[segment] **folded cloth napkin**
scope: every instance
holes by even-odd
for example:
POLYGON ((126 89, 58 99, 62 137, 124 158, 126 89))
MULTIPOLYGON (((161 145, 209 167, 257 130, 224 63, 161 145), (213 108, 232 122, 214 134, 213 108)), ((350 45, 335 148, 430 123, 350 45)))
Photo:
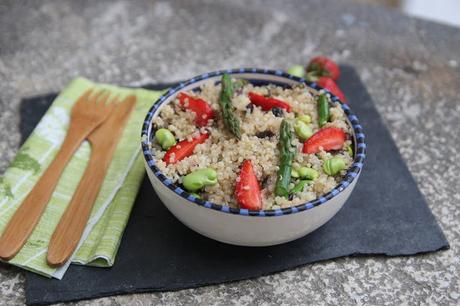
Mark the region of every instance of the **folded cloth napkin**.
POLYGON ((0 179, 0 233, 2 233, 7 223, 21 203, 53 159, 65 137, 70 119, 70 111, 77 98, 90 88, 109 90, 112 95, 117 95, 122 98, 131 94, 137 96, 137 102, 115 151, 111 163, 88 222, 76 251, 65 265, 57 269, 48 266, 46 262, 47 247, 51 236, 73 194, 84 171, 90 155, 90 144, 86 141, 82 144, 66 167, 47 207, 34 231, 22 249, 9 263, 46 276, 61 279, 71 263, 104 267, 112 267, 133 204, 144 174, 142 155, 140 151, 140 132, 142 123, 146 113, 162 92, 149 90, 124 88, 103 84, 97 84, 83 78, 76 78, 57 97, 31 135, 26 141, 9 167, 0 179))

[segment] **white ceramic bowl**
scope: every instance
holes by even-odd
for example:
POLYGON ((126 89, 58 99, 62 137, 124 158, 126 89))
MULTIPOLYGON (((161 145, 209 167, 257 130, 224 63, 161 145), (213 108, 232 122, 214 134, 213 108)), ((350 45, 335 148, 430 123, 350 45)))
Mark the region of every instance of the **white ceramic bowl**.
POLYGON ((195 77, 171 89, 160 98, 149 111, 144 122, 142 133, 142 148, 144 153, 146 170, 153 187, 164 204, 182 223, 199 233, 210 238, 226 243, 245 246, 266 246, 284 243, 304 236, 313 231, 324 224, 336 214, 344 204, 353 190, 360 174, 365 156, 365 149, 364 134, 356 116, 352 114, 349 106, 340 102, 337 97, 331 95, 332 103, 339 103, 345 112, 353 129, 353 140, 355 151, 355 160, 343 180, 330 192, 315 200, 293 207, 283 209, 254 211, 245 209, 234 209, 227 206, 200 200, 191 195, 165 177, 155 165, 155 159, 150 150, 150 142, 153 138, 151 122, 159 113, 163 105, 172 102, 179 92, 195 89, 205 82, 219 82, 223 73, 228 73, 237 78, 244 78, 255 84, 266 84, 271 83, 288 86, 302 82, 317 90, 323 90, 314 83, 309 83, 304 80, 277 70, 242 68, 208 73, 195 77))

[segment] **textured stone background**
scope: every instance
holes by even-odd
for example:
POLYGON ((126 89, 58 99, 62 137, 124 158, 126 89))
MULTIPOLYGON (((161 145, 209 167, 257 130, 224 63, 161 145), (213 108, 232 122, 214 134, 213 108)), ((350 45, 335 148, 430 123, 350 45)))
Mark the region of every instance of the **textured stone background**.
MULTIPOLYGON (((398 13, 371 6, 357 5, 344 1, 244 1, 120 1, 25 1, 0 1, 0 174, 4 171, 17 151, 20 139, 18 106, 23 98, 60 90, 73 77, 83 75, 96 81, 124 84, 179 80, 216 69, 245 66, 285 68, 294 63, 301 63, 316 54, 327 54, 340 62, 355 66, 374 99, 411 171, 451 244, 451 250, 414 257, 396 257, 346 258, 309 265, 302 268, 252 280, 176 292, 121 296, 93 300, 97 304, 168 304, 180 302, 190 304, 277 304, 281 303, 342 304, 460 304, 460 184, 458 178, 460 171, 460 97, 460 30, 403 16, 398 13)), ((17 269, 0 263, 0 304, 24 304, 24 275, 17 269)))

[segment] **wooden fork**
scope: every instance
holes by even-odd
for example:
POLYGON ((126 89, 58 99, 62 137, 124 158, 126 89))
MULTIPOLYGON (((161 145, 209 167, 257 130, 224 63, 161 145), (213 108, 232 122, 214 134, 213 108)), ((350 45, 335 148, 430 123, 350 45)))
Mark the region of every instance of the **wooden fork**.
POLYGON ((59 151, 51 163, 9 221, 0 239, 0 258, 4 260, 9 260, 17 254, 24 244, 34 229, 46 207, 65 167, 75 152, 87 136, 106 119, 113 109, 115 104, 107 103, 106 104, 109 94, 102 91, 93 95, 91 90, 87 90, 76 102, 71 111, 69 128, 64 141, 59 151))
POLYGON ((90 134, 88 138, 92 147, 90 160, 83 176, 65 212, 55 230, 51 238, 48 249, 47 259, 48 265, 55 267, 63 265, 70 257, 77 246, 80 240, 88 220, 91 211, 105 177, 117 144, 122 135, 124 127, 136 102, 136 96, 128 96, 123 102, 118 105, 109 117, 103 124, 90 134))

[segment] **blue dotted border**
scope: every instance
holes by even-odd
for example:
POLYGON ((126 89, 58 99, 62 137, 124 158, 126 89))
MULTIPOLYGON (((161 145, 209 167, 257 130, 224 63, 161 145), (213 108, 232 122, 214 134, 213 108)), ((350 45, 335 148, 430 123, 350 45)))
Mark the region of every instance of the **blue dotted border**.
POLYGON ((279 76, 303 83, 316 90, 325 90, 316 84, 295 76, 288 74, 281 70, 275 70, 251 68, 233 69, 223 70, 202 74, 180 84, 170 89, 156 101, 147 114, 142 127, 141 142, 143 153, 148 165, 158 179, 171 190, 180 196, 198 205, 222 212, 247 216, 256 216, 260 217, 269 216, 278 216, 296 213, 313 208, 326 202, 336 196, 348 187, 362 169, 366 153, 365 135, 357 117, 352 112, 349 106, 341 102, 337 97, 326 90, 330 95, 332 102, 340 104, 352 125, 356 137, 354 162, 347 172, 343 180, 331 191, 312 201, 292 207, 270 210, 253 210, 232 208, 226 205, 221 205, 199 199, 190 194, 175 184, 161 172, 155 164, 155 160, 149 148, 150 142, 148 138, 148 134, 153 116, 166 99, 180 91, 184 87, 209 78, 223 75, 224 73, 233 74, 245 73, 248 74, 263 74, 279 76))

